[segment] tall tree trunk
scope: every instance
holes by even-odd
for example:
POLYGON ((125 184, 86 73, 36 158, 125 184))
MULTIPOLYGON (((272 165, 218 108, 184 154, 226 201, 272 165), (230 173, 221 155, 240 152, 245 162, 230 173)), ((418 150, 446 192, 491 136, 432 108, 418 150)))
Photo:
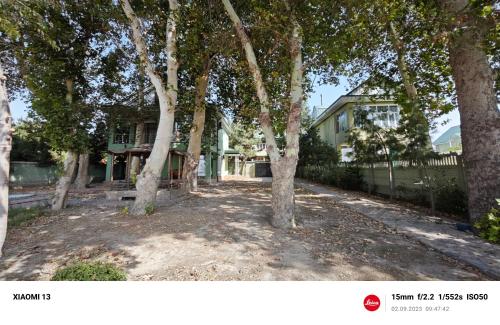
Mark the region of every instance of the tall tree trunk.
POLYGON ((156 137, 150 156, 146 163, 143 170, 137 178, 136 188, 137 192, 136 199, 130 213, 136 215, 143 215, 155 204, 157 191, 160 182, 161 172, 164 166, 169 150, 173 132, 174 120, 174 112, 177 99, 178 80, 177 77, 178 63, 176 57, 176 20, 178 16, 178 4, 177 0, 169 0, 169 6, 170 10, 167 25, 166 56, 167 54, 167 85, 165 85, 160 75, 155 70, 149 59, 146 45, 142 35, 142 29, 139 20, 135 14, 128 0, 121 0, 122 7, 130 23, 132 30, 133 41, 136 47, 142 65, 144 65, 146 73, 151 80, 158 96, 160 109, 160 115, 156 137))
POLYGON ((425 113, 420 107, 418 100, 418 92, 406 61, 404 44, 392 20, 389 24, 391 42, 397 54, 397 65, 405 90, 406 94, 411 106, 411 115, 412 121, 411 125, 415 127, 419 134, 426 135, 421 138, 427 143, 421 143, 425 147, 432 148, 432 143, 429 132, 429 123, 425 115, 425 113))
POLYGON ((83 153, 79 155, 78 166, 78 172, 77 177, 75 183, 77 189, 85 189, 89 182, 89 177, 88 173, 89 165, 89 154, 87 153, 83 153))
MULTIPOLYGON (((137 123, 136 126, 134 142, 134 147, 140 147, 140 146, 143 142, 143 136, 145 123, 141 121, 141 122, 137 123)), ((130 171, 131 175, 135 175, 133 177, 137 176, 140 171, 140 161, 139 156, 132 156, 130 171)))
POLYGON ((395 190, 394 181, 394 169, 392 160, 389 158, 387 158, 388 166, 389 178, 390 196, 391 201, 394 197, 394 188, 395 190))
POLYGON ((445 13, 454 17, 459 22, 458 29, 451 37, 449 48, 449 58, 456 89, 460 116, 463 154, 467 178, 469 215, 471 222, 475 221, 483 215, 491 208, 495 206, 495 199, 500 197, 500 113, 497 107, 497 101, 494 86, 494 74, 482 45, 484 41, 484 36, 481 29, 486 27, 486 22, 481 23, 480 19, 467 9, 469 2, 465 0, 454 1, 448 0, 441 0, 442 7, 445 13))
POLYGON ((197 180, 198 176, 198 168, 201 149, 202 135, 204 130, 205 120, 205 99, 209 77, 210 63, 210 58, 208 55, 205 60, 202 72, 196 79, 196 87, 195 108, 193 118, 192 126, 190 130, 190 135, 186 158, 184 162, 183 170, 184 172, 183 177, 185 184, 185 190, 189 192, 191 191, 196 192, 198 188, 197 180))
POLYGON ((417 98, 417 90, 411 77, 406 61, 405 57, 404 44, 400 38, 399 34, 395 27, 393 22, 389 22, 389 26, 392 44, 397 54, 397 64, 400 75, 403 82, 408 99, 415 105, 417 98))
MULTIPOLYGON (((58 211, 62 209, 66 206, 66 202, 69 190, 71 183, 77 165, 78 153, 71 151, 67 151, 64 163, 64 168, 63 173, 56 184, 56 188, 51 207, 53 211, 58 211)), ((71 79, 66 79, 66 86, 67 90, 66 93, 66 98, 67 104, 71 106, 73 102, 73 91, 74 81, 71 79)))
POLYGON ((9 193, 9 181, 10 159, 10 154, 12 143, 11 139, 12 129, 12 122, 8 98, 6 83, 7 79, 3 72, 3 69, 0 62, 0 258, 2 255, 2 250, 5 240, 7 232, 8 216, 8 207, 9 201, 8 197, 9 193))
POLYGON ((297 159, 284 157, 279 161, 270 164, 273 176, 272 183, 272 195, 271 202, 273 213, 271 220, 271 224, 276 227, 283 228, 292 228, 296 226, 295 215, 294 177, 297 163, 297 159))
POLYGON ((72 151, 68 151, 65 158, 63 172, 58 181, 56 187, 55 194, 52 200, 51 210, 58 211, 65 208, 73 174, 74 174, 77 164, 78 154, 72 151))
POLYGON ((229 0, 222 0, 227 14, 233 23, 235 29, 245 51, 246 57, 260 103, 260 110, 259 121, 266 140, 267 152, 270 158, 273 173, 272 188, 272 204, 273 214, 271 222, 274 226, 284 228, 295 227, 294 204, 294 177, 298 158, 299 146, 299 136, 303 94, 303 75, 301 27, 292 16, 293 30, 290 39, 290 55, 292 66, 290 94, 290 108, 288 112, 286 135, 286 146, 284 156, 281 157, 274 134, 270 112, 270 104, 268 94, 264 84, 261 72, 254 53, 253 47, 244 29, 241 21, 231 4, 229 0))
MULTIPOLYGON (((144 66, 139 63, 138 71, 139 75, 138 92, 138 110, 140 121, 136 125, 135 135, 134 142, 134 147, 140 147, 144 140, 143 137, 144 129, 145 125, 142 119, 142 113, 144 105, 144 85, 145 73, 144 66)), ((131 176, 135 178, 140 171, 140 161, 139 156, 134 155, 131 162, 130 171, 131 176)))

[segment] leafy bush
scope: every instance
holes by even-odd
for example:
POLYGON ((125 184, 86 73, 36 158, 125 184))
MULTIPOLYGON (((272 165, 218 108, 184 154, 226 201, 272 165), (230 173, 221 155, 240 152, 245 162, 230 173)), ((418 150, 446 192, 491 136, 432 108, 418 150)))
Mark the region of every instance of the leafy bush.
POLYGON ((12 227, 15 226, 20 226, 26 224, 35 219, 39 217, 44 215, 44 209, 37 207, 31 208, 10 208, 8 214, 8 226, 12 227))
POLYGON ((150 203, 145 206, 145 213, 146 215, 150 215, 154 213, 155 209, 155 206, 154 205, 150 203))
POLYGON ((323 162, 323 165, 336 165, 339 160, 339 155, 336 149, 328 144, 326 142, 322 141, 315 128, 311 128, 307 130, 307 133, 301 135, 299 140, 300 152, 299 150, 298 166, 301 167, 305 166, 316 165, 320 162, 323 162))
MULTIPOLYGON (((498 208, 492 208, 489 212, 484 215, 479 221, 474 224, 474 226, 479 232, 479 236, 484 239, 488 241, 496 244, 500 244, 500 208, 498 208)), ((497 203, 499 207, 500 207, 500 199, 496 199, 497 203)))
POLYGON ((343 173, 340 174, 338 178, 338 186, 344 189, 349 190, 361 190, 363 183, 363 178, 361 174, 360 168, 356 166, 349 166, 344 169, 343 173))
POLYGON ((454 178, 452 179, 437 185, 435 192, 436 210, 440 211, 465 216, 468 210, 467 205, 467 198, 466 194, 457 184, 454 178))
POLYGON ((304 178, 309 180, 316 181, 323 184, 332 185, 337 185, 337 180, 338 170, 336 166, 332 165, 309 165, 303 166, 297 168, 296 176, 304 178))
POLYGON ((133 186, 135 186, 137 182, 137 176, 136 172, 132 171, 134 172, 131 172, 130 180, 133 186))
POLYGON ((338 169, 332 166, 328 168, 323 169, 325 170, 324 171, 320 177, 320 179, 321 183, 334 186, 337 186, 338 182, 338 169))
POLYGON ((79 262, 72 265, 57 270, 51 280, 54 281, 122 281, 126 280, 126 276, 124 272, 112 264, 97 262, 79 262))

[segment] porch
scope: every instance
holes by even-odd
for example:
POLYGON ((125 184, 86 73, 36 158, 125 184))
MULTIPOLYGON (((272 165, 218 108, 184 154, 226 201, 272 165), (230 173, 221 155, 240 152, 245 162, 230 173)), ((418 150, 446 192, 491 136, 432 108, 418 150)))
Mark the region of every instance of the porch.
MULTIPOLYGON (((113 149, 108 151, 108 157, 106 179, 111 185, 111 189, 132 189, 135 185, 134 174, 132 170, 132 161, 136 156, 139 161, 137 175, 141 172, 145 165, 151 153, 151 147, 135 147, 133 148, 113 149)), ((181 187, 182 181, 183 167, 186 153, 176 149, 170 149, 167 156, 164 167, 161 174, 160 187, 164 188, 181 187)))

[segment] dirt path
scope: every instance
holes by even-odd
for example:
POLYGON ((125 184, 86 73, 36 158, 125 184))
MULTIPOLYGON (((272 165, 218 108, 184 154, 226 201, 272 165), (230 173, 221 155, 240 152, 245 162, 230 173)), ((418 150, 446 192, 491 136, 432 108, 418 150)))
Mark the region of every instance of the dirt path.
POLYGON ((0 280, 49 280, 56 268, 76 260, 103 260, 115 263, 126 270, 129 280, 423 280, 482 280, 488 278, 475 270, 446 257, 386 228, 382 224, 304 190, 297 190, 299 225, 297 229, 289 231, 275 229, 269 225, 270 207, 270 183, 229 182, 219 186, 205 187, 197 194, 181 198, 174 204, 165 204, 150 216, 139 218, 121 214, 119 205, 104 201, 100 196, 68 209, 58 215, 43 217, 28 226, 10 229, 5 248, 5 257, 0 263, 0 280))

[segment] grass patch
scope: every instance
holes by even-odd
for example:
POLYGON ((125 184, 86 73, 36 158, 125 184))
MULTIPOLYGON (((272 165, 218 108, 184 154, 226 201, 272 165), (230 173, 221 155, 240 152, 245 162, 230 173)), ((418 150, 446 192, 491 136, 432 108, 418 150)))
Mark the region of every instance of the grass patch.
POLYGON ((51 280, 54 281, 126 281, 126 274, 120 269, 114 265, 109 263, 95 262, 78 262, 72 265, 58 269, 51 280))
POLYGON ((27 224, 33 220, 39 217, 44 215, 45 210, 37 206, 32 208, 10 208, 8 214, 8 226, 10 227, 21 226, 27 224))

